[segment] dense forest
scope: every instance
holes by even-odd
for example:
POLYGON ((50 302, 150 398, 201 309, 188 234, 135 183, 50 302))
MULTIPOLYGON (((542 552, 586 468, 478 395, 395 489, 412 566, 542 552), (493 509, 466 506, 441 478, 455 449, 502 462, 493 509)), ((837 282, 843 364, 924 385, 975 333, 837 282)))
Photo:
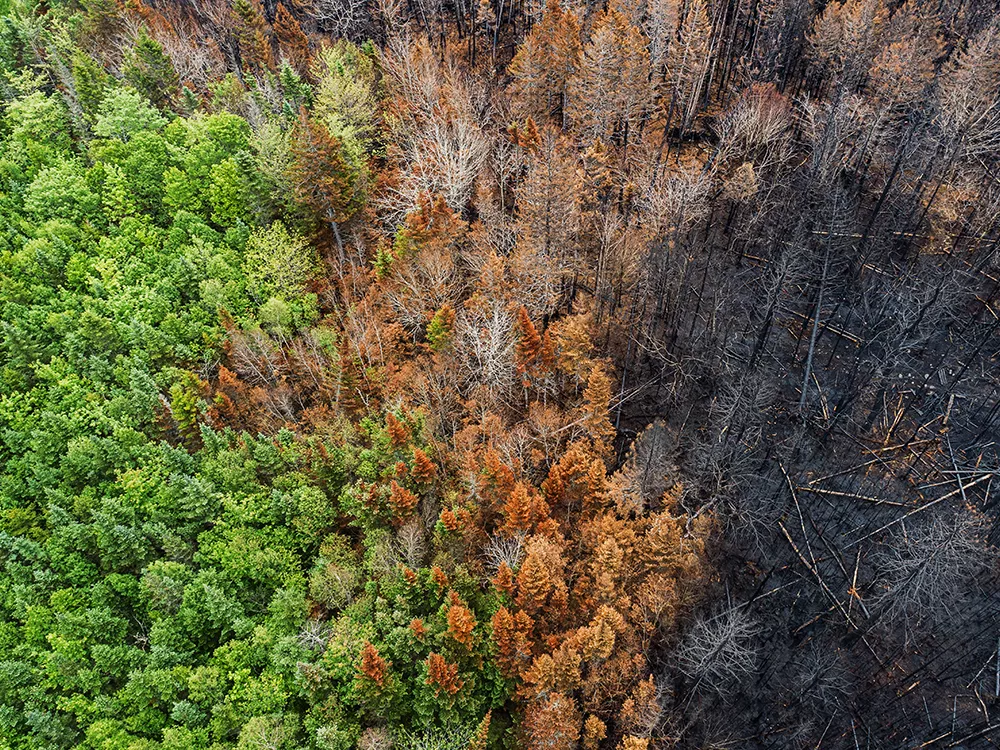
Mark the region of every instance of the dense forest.
POLYGON ((1000 3, 989 0, 60 0, 0 1, 0 750, 535 750, 894 749, 998 747, 1000 737, 1000 370, 1000 3))

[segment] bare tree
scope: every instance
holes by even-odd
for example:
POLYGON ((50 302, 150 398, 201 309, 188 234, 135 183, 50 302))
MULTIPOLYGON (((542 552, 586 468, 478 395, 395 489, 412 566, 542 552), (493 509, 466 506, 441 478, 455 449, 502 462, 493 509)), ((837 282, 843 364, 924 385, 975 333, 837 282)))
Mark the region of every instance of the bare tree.
POLYGON ((345 37, 351 39, 359 39, 363 37, 370 27, 371 17, 368 6, 368 0, 313 0, 312 7, 312 15, 321 29, 338 37, 345 37))
POLYGON ((724 693, 736 683, 752 674, 756 668, 758 643, 753 642, 760 629, 744 606, 733 606, 710 618, 700 620, 696 622, 679 647, 676 654, 682 672, 695 682, 691 691, 703 689, 724 693))
POLYGON ((883 547, 876 551, 873 561, 878 574, 872 605, 877 608, 882 621, 891 627, 901 624, 907 631, 925 622, 936 623, 953 616, 979 574, 995 557, 995 552, 984 542, 984 521, 980 515, 967 509, 953 514, 943 514, 915 528, 903 528, 883 547))

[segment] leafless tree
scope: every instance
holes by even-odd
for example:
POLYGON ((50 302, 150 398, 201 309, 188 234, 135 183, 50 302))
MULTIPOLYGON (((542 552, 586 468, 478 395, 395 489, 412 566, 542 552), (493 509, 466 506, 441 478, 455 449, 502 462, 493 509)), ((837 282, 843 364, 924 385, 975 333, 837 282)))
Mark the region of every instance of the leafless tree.
POLYGON ((322 651, 326 646, 331 632, 329 626, 324 621, 313 618, 309 618, 302 627, 297 638, 299 645, 311 651, 322 651))
POLYGON ((676 655, 681 669, 694 683, 693 691, 703 689, 724 693, 736 683, 753 673, 757 663, 757 644, 753 641, 761 629, 744 606, 732 606, 712 617, 701 619, 695 623, 677 650, 676 655))
POLYGON ((312 7, 312 14, 321 29, 338 37, 345 37, 351 39, 359 39, 365 34, 371 23, 368 0, 313 0, 312 7))
POLYGON ((427 553, 427 545, 426 534, 420 522, 413 520, 401 527, 397 533, 397 542, 403 561, 411 568, 419 568, 422 564, 427 553))
POLYGON ((506 563, 511 570, 517 570, 523 558, 524 535, 520 534, 514 535, 496 535, 492 536, 484 551, 484 556, 490 569, 496 571, 502 563, 506 563))
POLYGON ((890 541, 874 553, 874 565, 878 575, 872 602, 883 622, 890 627, 901 625, 908 631, 924 622, 937 623, 954 615, 980 572, 995 559, 995 552, 984 541, 984 520, 980 515, 968 510, 961 510, 952 514, 942 514, 916 527, 901 528, 890 541))

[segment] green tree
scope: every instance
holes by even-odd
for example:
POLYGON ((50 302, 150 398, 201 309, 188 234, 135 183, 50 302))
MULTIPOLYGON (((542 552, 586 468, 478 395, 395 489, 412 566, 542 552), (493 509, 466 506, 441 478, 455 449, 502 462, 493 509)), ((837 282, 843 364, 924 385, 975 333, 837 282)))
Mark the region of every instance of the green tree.
POLYGON ((303 237, 289 232, 282 222, 275 221, 269 227, 253 231, 247 242, 243 258, 243 267, 250 293, 261 302, 273 297, 288 301, 293 300, 305 293, 306 284, 316 271, 316 259, 314 250, 303 237))
POLYGON ((144 131, 158 131, 167 121, 143 96, 133 89, 119 88, 107 93, 100 105, 94 129, 95 135, 106 138, 116 138, 127 143, 135 134, 144 131))
POLYGON ((123 73, 126 81, 149 100, 159 107, 169 107, 178 92, 179 79, 172 62, 158 42, 150 37, 145 29, 141 29, 133 47, 127 54, 124 62, 123 73))
POLYGON ((37 221, 41 222, 51 219, 62 219, 77 223, 94 218, 100 205, 100 197, 91 189, 82 165, 74 160, 65 160, 55 165, 42 169, 28 187, 25 197, 25 211, 37 221))
POLYGON ((303 108, 295 134, 293 149, 294 160, 291 166, 290 175, 294 192, 299 203, 311 211, 319 218, 329 224, 334 234, 338 249, 342 268, 347 263, 339 225, 349 220, 363 205, 362 174, 358 167, 352 164, 346 154, 341 140, 331 134, 324 124, 308 118, 303 108))

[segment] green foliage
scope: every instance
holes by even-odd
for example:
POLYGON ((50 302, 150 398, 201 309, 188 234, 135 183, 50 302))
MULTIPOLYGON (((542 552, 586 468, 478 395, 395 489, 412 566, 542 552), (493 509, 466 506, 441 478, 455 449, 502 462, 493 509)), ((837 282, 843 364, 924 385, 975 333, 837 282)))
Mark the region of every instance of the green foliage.
MULTIPOLYGON (((121 33, 122 12, 115 4, 94 0, 80 6, 59 2, 21 8, 16 44, 0 39, 0 65, 19 57, 0 131, 0 606, 0 749, 219 750, 226 748, 354 748, 367 727, 387 721, 413 727, 414 737, 474 727, 488 709, 506 701, 509 685, 489 667, 489 640, 479 630, 468 649, 448 637, 447 594, 429 572, 432 553, 483 630, 497 602, 434 536, 412 525, 404 533, 389 501, 393 477, 430 509, 441 499, 433 488, 394 473, 412 455, 387 437, 382 419, 307 436, 284 430, 267 436, 222 427, 219 363, 237 361, 235 327, 247 333, 265 356, 331 311, 309 221, 346 222, 362 208, 366 163, 378 150, 379 73, 374 50, 341 43, 324 53, 316 91, 288 65, 268 79, 281 97, 269 105, 263 85, 228 79, 213 84, 207 113, 194 93, 180 100, 177 74, 162 47, 144 28, 114 71, 102 70, 100 42, 121 33), (427 681, 431 652, 458 666, 462 689, 444 699, 427 681), (373 644, 389 666, 384 685, 357 678, 365 643, 373 644), (25 58, 31 23, 50 47, 52 61, 25 58), (254 128, 232 110, 264 102, 254 128), (316 104, 316 117, 300 119, 299 107, 316 104), (427 626, 419 638, 409 626, 417 618, 427 626), (404 558, 415 583, 399 569, 404 558)), ((321 325, 308 332, 311 351, 333 370, 341 358, 337 328, 321 325)), ((421 414, 404 417, 414 445, 428 448, 421 414)), ((444 319, 427 330, 431 342, 445 342, 444 319)))
POLYGON ((450 347, 455 319, 455 312, 451 307, 446 305, 436 311, 428 324, 426 332, 428 343, 432 351, 441 351, 450 347))
POLYGON ((85 115, 92 119, 96 117, 100 106, 104 99, 106 90, 111 81, 110 77, 92 57, 79 48, 74 48, 71 58, 71 71, 77 97, 85 115))
POLYGON ((63 219, 77 224, 94 217, 100 205, 100 196, 91 189, 82 165, 75 160, 64 160, 52 166, 42 169, 28 187, 25 196, 24 207, 27 214, 37 222, 41 223, 51 219, 63 219))
POLYGON ((375 56, 345 40, 339 40, 335 45, 325 48, 318 54, 313 66, 313 75, 317 80, 315 96, 314 113, 332 135, 344 143, 345 149, 353 163, 362 164, 372 155, 376 133, 380 78, 375 56))
POLYGON ((289 232, 282 222, 274 222, 268 228, 255 230, 250 236, 244 253, 243 266, 249 291, 257 300, 267 300, 273 297, 285 301, 295 300, 305 292, 305 285, 316 271, 317 263, 314 251, 304 237, 289 232))
POLYGON ((146 30, 142 29, 133 47, 126 56, 123 72, 126 81, 149 100, 161 107, 169 105, 178 89, 179 79, 170 59, 165 53, 161 45, 147 34, 146 30))
POLYGON ((137 91, 125 88, 118 88, 106 95, 101 102, 94 129, 95 135, 107 138, 117 138, 126 143, 137 133, 144 131, 158 131, 167 121, 137 91))

